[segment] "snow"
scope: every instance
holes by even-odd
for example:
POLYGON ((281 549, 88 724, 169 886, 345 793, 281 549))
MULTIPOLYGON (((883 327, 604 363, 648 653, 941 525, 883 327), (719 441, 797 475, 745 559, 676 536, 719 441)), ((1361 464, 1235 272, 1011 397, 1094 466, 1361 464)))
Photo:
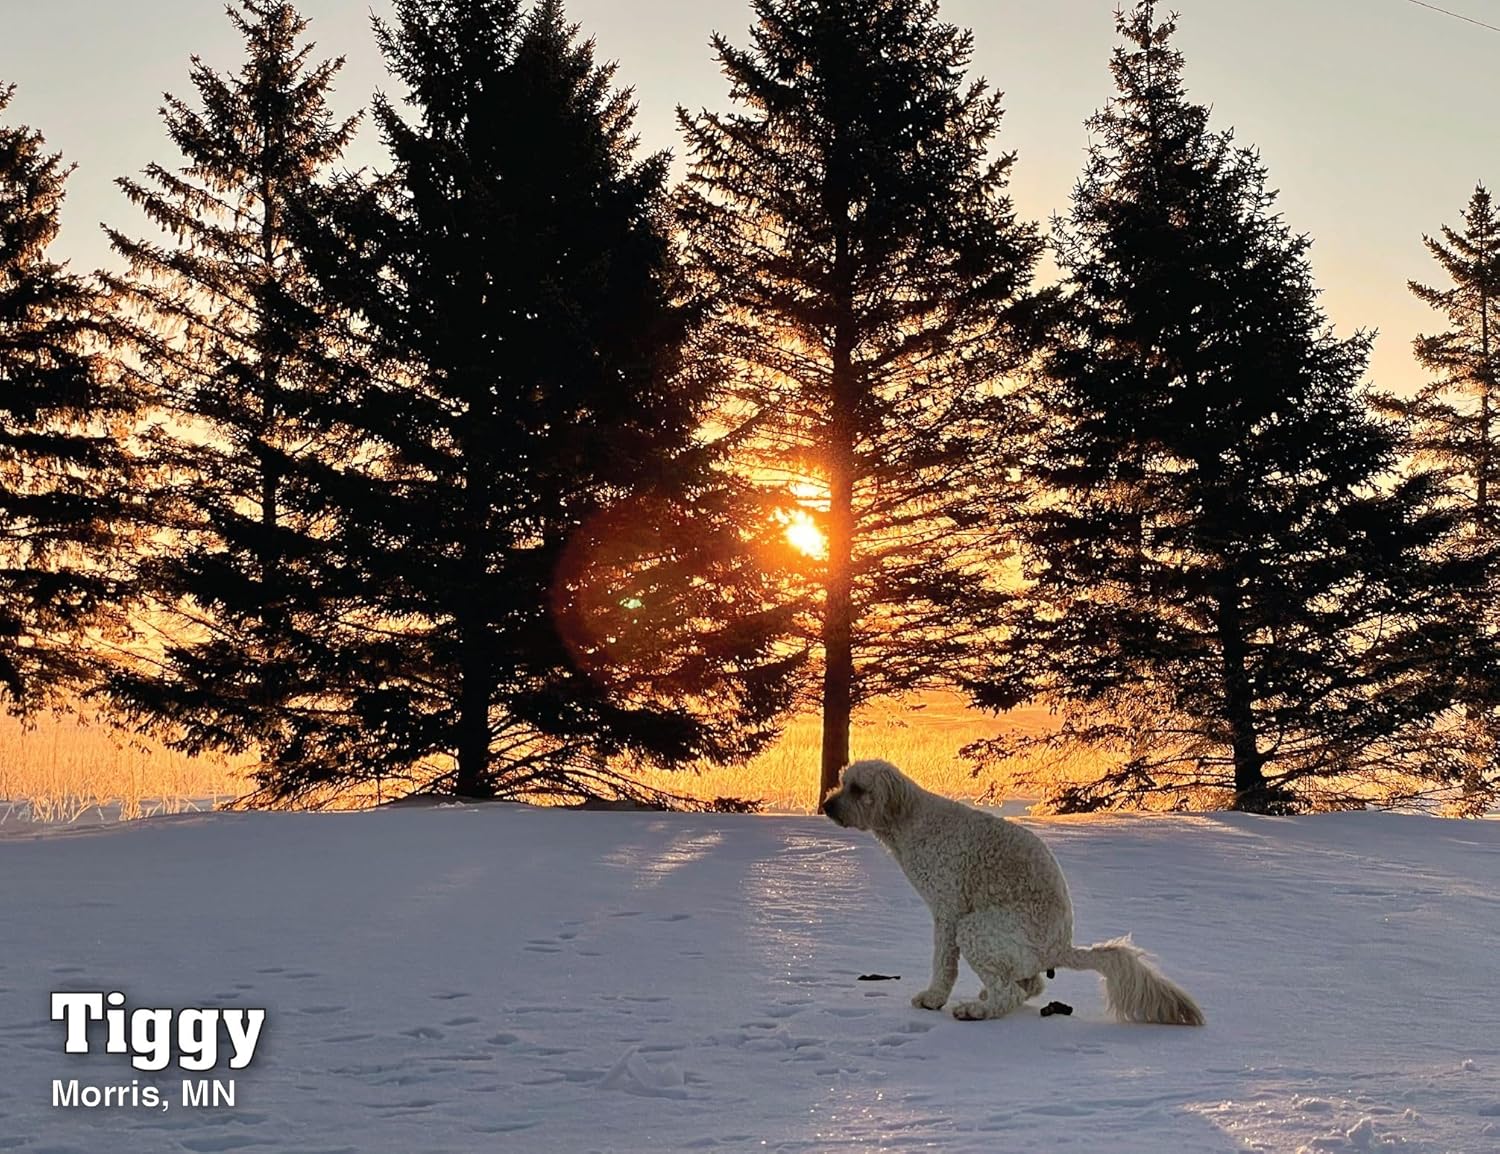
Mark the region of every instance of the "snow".
POLYGON ((1500 1008, 1495 1001, 1500 919, 1500 824, 1369 813, 1281 819, 1225 815, 1035 821, 1071 878, 1081 943, 1132 933, 1207 1010, 1206 1029, 1130 1026, 1107 1020, 1095 976, 1061 971, 1044 995, 1005 1020, 967 1024, 907 1004, 927 978, 928 915, 875 841, 817 818, 559 811, 489 804, 338 814, 194 814, 80 829, 0 828, 0 1150, 66 1152, 421 1152, 898 1151, 1500 1151, 1500 1008), (236 1080, 236 1106, 185 1108, 177 1098, 183 1071, 138 1072, 124 1054, 65 1055, 63 1024, 49 1020, 51 991, 124 991, 129 1007, 264 1007, 269 1014, 250 1068, 211 1074, 236 1080), (159 1085, 170 1109, 52 1107, 52 1081, 77 1078, 83 1083, 159 1085), (1038 1015, 1053 997, 1074 1005, 1073 1017, 1038 1015), (872 970, 900 981, 859 982, 872 970))

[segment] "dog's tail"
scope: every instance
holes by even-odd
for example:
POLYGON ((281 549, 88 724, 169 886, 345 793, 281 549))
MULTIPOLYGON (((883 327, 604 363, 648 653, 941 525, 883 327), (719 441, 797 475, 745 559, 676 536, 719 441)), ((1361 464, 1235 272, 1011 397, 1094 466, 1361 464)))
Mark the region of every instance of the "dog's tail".
POLYGON ((1068 968, 1098 972, 1104 979, 1108 1007, 1119 1020, 1129 1022, 1202 1026, 1205 1020, 1201 1010, 1189 994, 1166 978, 1145 959, 1144 952, 1125 937, 1083 948, 1073 947, 1055 959, 1055 964, 1068 968))

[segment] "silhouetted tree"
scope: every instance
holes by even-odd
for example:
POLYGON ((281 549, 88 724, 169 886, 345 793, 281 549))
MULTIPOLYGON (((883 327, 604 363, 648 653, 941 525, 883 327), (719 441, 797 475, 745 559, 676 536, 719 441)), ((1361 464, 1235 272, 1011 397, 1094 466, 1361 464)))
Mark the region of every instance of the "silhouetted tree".
MULTIPOLYGON (((1440 238, 1424 237, 1425 244, 1448 276, 1449 287, 1434 288, 1410 281, 1411 291, 1447 319, 1447 331, 1418 337, 1414 344, 1417 359, 1434 377, 1411 398, 1382 397, 1383 407, 1406 420, 1411 430, 1408 450, 1416 467, 1432 469, 1447 482, 1440 500, 1455 517, 1454 534, 1443 547, 1463 554, 1491 555, 1500 543, 1500 523, 1495 514, 1497 455, 1500 445, 1500 255, 1500 215, 1487 188, 1478 185, 1465 208, 1461 229, 1444 226, 1440 238)), ((1451 719, 1445 738, 1430 734, 1412 754, 1425 764, 1428 776, 1462 782, 1465 808, 1482 812, 1500 785, 1500 704, 1491 668, 1481 668, 1478 675, 1450 683, 1462 721, 1451 719)), ((1497 574, 1491 573, 1487 594, 1476 601, 1474 623, 1488 645, 1500 631, 1500 609, 1496 609, 1497 574)))
POLYGON ((1027 597, 995 679, 978 692, 982 703, 1002 708, 1039 694, 1072 709, 1066 737, 1108 738, 1125 750, 1121 765, 1054 800, 1063 808, 1088 809, 1198 785, 1232 786, 1235 808, 1274 811, 1341 788, 1326 779, 1371 767, 1400 733, 1441 711, 1447 698, 1430 673, 1466 661, 1465 627, 1457 614, 1480 569, 1437 549, 1450 520, 1431 505, 1437 478, 1421 474, 1387 487, 1398 458, 1399 431, 1370 414, 1361 383, 1370 342, 1365 335, 1336 340, 1317 306, 1304 237, 1292 235, 1276 212, 1259 157, 1208 128, 1208 113, 1184 94, 1172 19, 1157 26, 1149 1, 1116 18, 1124 43, 1112 58, 1119 95, 1089 121, 1089 162, 1053 239, 1067 291, 1067 316, 1044 358, 1032 404, 1050 419, 1033 466, 1041 490, 1022 526, 1027 597), (1113 720, 1077 723, 1079 710, 1116 707, 1113 720))
POLYGON ((152 164, 141 181, 121 179, 118 186, 168 238, 160 242, 132 239, 115 229, 106 230, 132 271, 111 283, 131 319, 132 385, 161 415, 147 442, 152 475, 149 499, 157 548, 141 574, 146 613, 162 635, 140 661, 113 676, 108 693, 119 711, 143 726, 165 726, 172 745, 188 751, 257 749, 268 763, 297 758, 308 731, 325 722, 330 706, 329 638, 341 604, 331 583, 326 515, 308 472, 351 451, 328 415, 339 339, 314 294, 295 226, 355 131, 357 117, 339 121, 327 101, 342 59, 313 62, 313 45, 301 42, 308 24, 291 5, 270 0, 239 0, 226 11, 245 43, 245 62, 234 74, 218 74, 194 56, 190 75, 199 106, 168 96, 161 116, 183 159, 179 168, 152 164))
POLYGON ((752 46, 741 50, 719 35, 711 41, 739 112, 679 114, 691 165, 679 205, 696 286, 716 307, 707 349, 725 363, 730 382, 720 419, 734 430, 743 463, 764 479, 786 481, 814 507, 827 541, 827 561, 815 570, 817 634, 823 657, 821 798, 848 760, 851 709, 871 697, 955 682, 1003 600, 996 578, 1007 476, 1005 425, 1011 416, 998 381, 1019 359, 1017 335, 1040 242, 1034 228, 1016 222, 1005 188, 1012 155, 990 156, 1001 116, 1000 98, 981 81, 965 83, 972 36, 939 20, 936 0, 755 0, 752 46))
MULTIPOLYGON (((103 351, 111 322, 97 287, 48 259, 47 249, 56 236, 68 169, 57 154, 47 154, 42 134, 26 126, 0 123, 0 685, 7 709, 20 714, 57 701, 62 693, 84 689, 99 673, 97 638, 118 639, 123 558, 128 536, 127 480, 132 466, 124 447, 132 422, 130 403, 117 387, 103 351)), ((14 87, 0 84, 0 114, 12 99, 14 87)))
POLYGON ((1477 186, 1464 212, 1462 230, 1443 226, 1441 238, 1423 237, 1427 247, 1449 277, 1452 286, 1438 289, 1410 281, 1411 292, 1446 317, 1450 327, 1440 334, 1417 337, 1414 343, 1416 358, 1435 378, 1399 410, 1415 422, 1413 450, 1457 483, 1463 504, 1463 526, 1471 536, 1493 539, 1496 529, 1495 504, 1500 376, 1500 213, 1486 188, 1477 186))
POLYGON ((357 702, 370 734, 370 754, 344 776, 375 766, 454 765, 437 784, 461 795, 641 793, 619 771, 622 757, 669 765, 743 757, 773 735, 800 655, 776 647, 784 616, 770 607, 771 580, 750 546, 756 527, 775 527, 712 469, 714 449, 698 436, 708 381, 682 355, 694 316, 674 302, 679 290, 665 197, 666 155, 634 159, 633 104, 552 0, 524 12, 516 0, 396 0, 393 23, 375 22, 387 66, 409 89, 405 106, 377 97, 374 114, 395 164, 389 176, 343 198, 323 275, 329 293, 360 315, 366 376, 351 392, 349 418, 382 452, 337 498, 343 548, 376 596, 377 623, 388 628, 385 674, 357 702))

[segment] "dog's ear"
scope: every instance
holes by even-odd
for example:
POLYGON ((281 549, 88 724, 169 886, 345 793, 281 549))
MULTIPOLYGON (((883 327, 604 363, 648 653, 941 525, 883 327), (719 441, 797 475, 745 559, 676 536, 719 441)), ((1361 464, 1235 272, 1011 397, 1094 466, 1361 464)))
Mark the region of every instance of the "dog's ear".
POLYGON ((896 827, 906 820, 912 805, 912 795, 911 784, 908 779, 892 766, 886 764, 879 767, 876 777, 878 794, 878 810, 882 827, 887 829, 896 827))

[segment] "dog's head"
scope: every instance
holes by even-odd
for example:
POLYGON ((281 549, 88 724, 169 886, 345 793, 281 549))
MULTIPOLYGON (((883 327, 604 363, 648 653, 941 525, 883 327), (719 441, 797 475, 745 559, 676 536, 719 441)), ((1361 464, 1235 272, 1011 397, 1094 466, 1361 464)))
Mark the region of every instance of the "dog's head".
POLYGON ((915 786, 893 765, 883 760, 862 760, 849 765, 843 772, 840 787, 830 793, 824 801, 824 811, 829 818, 841 826, 879 833, 892 829, 903 820, 912 802, 915 786))

